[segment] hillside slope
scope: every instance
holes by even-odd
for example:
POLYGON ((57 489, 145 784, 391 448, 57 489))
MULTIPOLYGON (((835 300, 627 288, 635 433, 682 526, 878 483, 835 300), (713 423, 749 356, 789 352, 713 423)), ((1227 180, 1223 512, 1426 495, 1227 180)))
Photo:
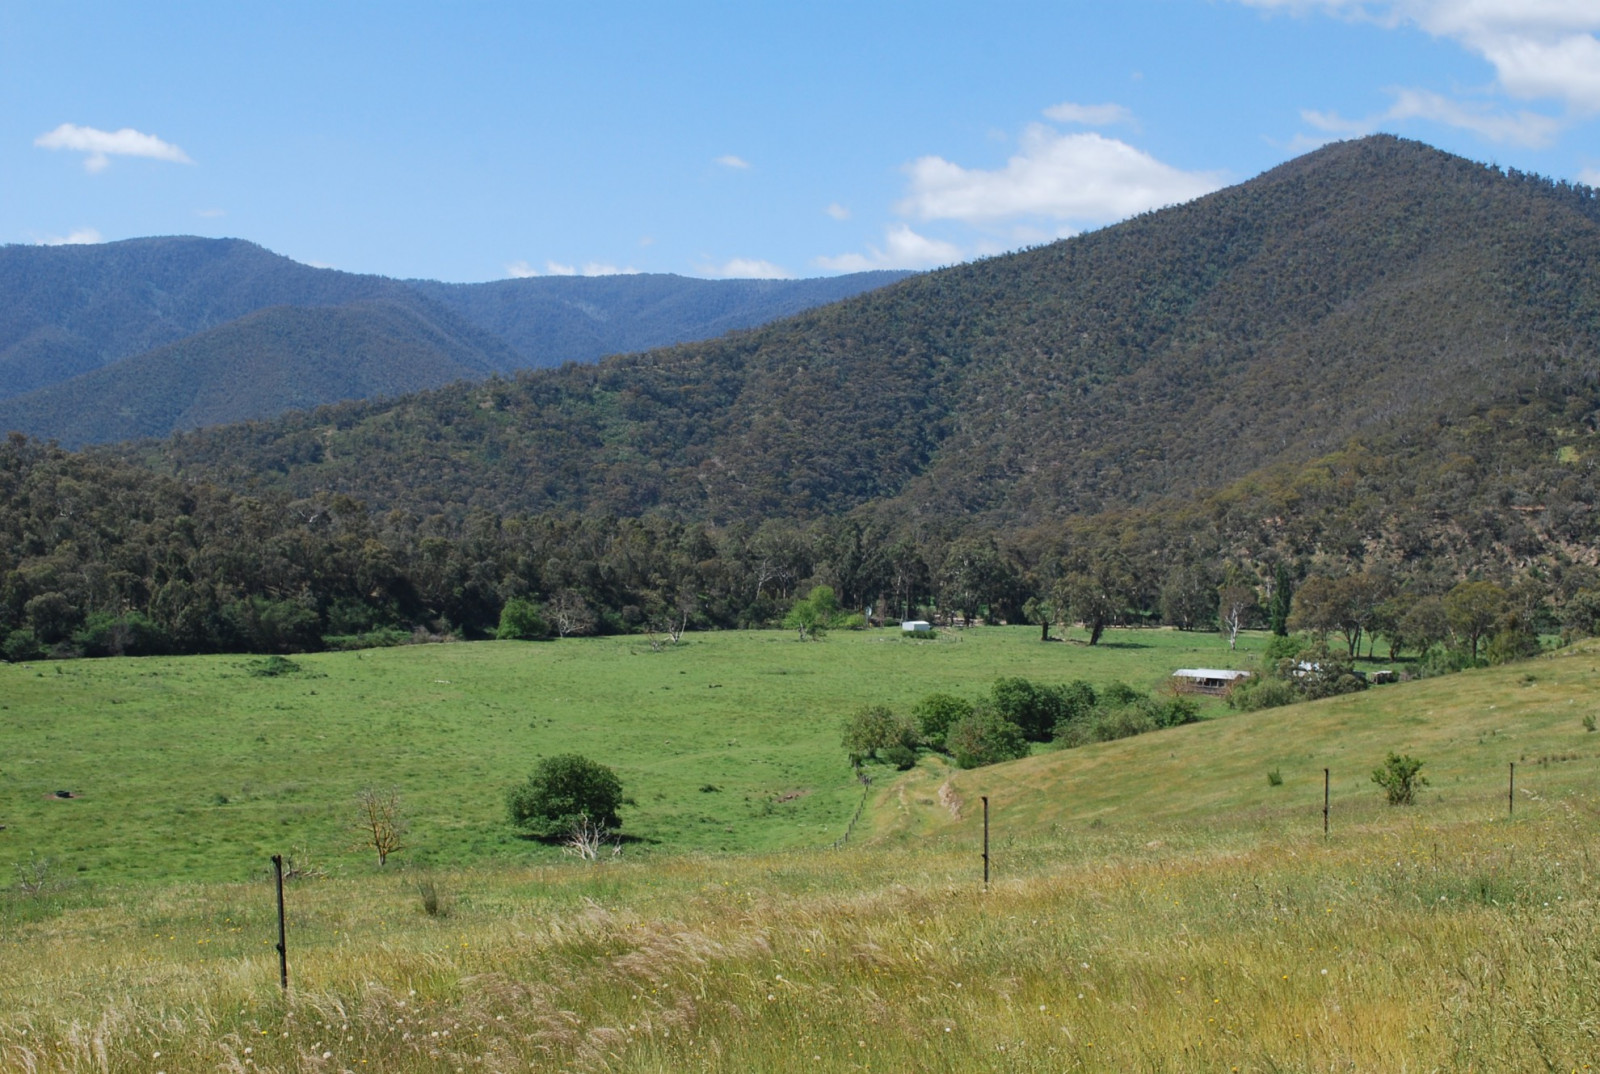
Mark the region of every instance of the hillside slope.
MULTIPOLYGON (((72 382, 66 390, 36 397, 0 413, 0 429, 18 429, 73 445, 168 433, 216 421, 272 416, 284 409, 280 390, 245 390, 260 323, 242 323, 232 331, 217 331, 262 310, 289 306, 301 311, 295 320, 319 341, 295 360, 303 376, 293 405, 308 406, 432 387, 466 376, 595 360, 606 354, 708 338, 891 283, 906 273, 866 273, 816 280, 701 280, 672 276, 526 279, 467 285, 397 280, 308 267, 241 240, 162 237, 87 246, 0 246, 0 402, 72 382), (449 375, 400 375, 384 391, 362 390, 371 356, 336 345, 366 313, 329 314, 329 324, 313 327, 318 310, 379 302, 454 338, 453 353, 438 360, 463 366, 449 375), (144 356, 146 366, 167 367, 173 356, 154 353, 181 341, 188 376, 219 376, 220 381, 182 386, 172 399, 152 395, 162 377, 144 369, 95 378, 87 374, 144 356), (251 396, 234 406, 190 414, 188 392, 251 396), (153 420, 160 413, 185 416, 174 425, 153 420), (128 419, 130 385, 139 419, 128 419)), ((268 347, 259 376, 270 383, 284 357, 268 347)), ((413 354, 395 358, 401 366, 416 364, 413 354)))
POLYGON ((1538 425, 1572 427, 1600 406, 1600 229, 1593 191, 1512 175, 1385 135, 1326 147, 1238 186, 1075 239, 926 275, 730 338, 519 377, 515 383, 447 389, 381 404, 352 404, 247 428, 225 428, 139 450, 158 469, 250 487, 347 492, 378 506, 426 511, 575 509, 632 514, 660 510, 715 522, 764 517, 816 517, 888 500, 897 514, 1037 524, 1219 486, 1270 465, 1299 464, 1366 436, 1406 441, 1491 405, 1527 406, 1538 425))
POLYGON ((393 396, 464 380, 482 380, 512 357, 499 342, 413 295, 400 300, 359 301, 340 306, 313 308, 278 306, 258 311, 177 342, 22 396, 0 401, 0 427, 56 440, 69 447, 106 440, 158 436, 210 425, 272 417, 287 410, 312 408, 329 400, 393 396))
POLYGON ((720 336, 730 331, 749 328, 892 283, 911 274, 899 271, 876 271, 813 279, 708 280, 661 274, 618 275, 593 277, 540 277, 467 284, 409 281, 412 287, 502 340, 520 356, 516 368, 541 368, 720 336))

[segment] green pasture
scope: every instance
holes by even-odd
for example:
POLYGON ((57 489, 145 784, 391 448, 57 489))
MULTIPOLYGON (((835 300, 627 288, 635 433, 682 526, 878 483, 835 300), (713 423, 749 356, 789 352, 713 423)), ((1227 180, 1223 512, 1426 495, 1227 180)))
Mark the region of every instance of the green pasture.
POLYGON ((1037 628, 983 627, 909 641, 896 630, 833 633, 821 642, 799 642, 788 632, 694 633, 656 653, 639 637, 435 645, 294 657, 302 672, 270 678, 252 674, 261 658, 238 656, 88 660, 0 667, 0 871, 34 856, 84 880, 237 879, 258 871, 271 853, 291 853, 330 873, 376 868, 351 847, 352 798, 362 787, 398 787, 412 829, 398 863, 437 866, 547 857, 556 852, 518 837, 504 821, 504 793, 540 756, 575 750, 615 767, 635 805, 623 810, 627 853, 751 851, 825 845, 841 835, 861 796, 838 740, 841 718, 866 703, 904 708, 934 689, 977 697, 997 675, 1159 687, 1175 667, 1198 663, 1240 666, 1263 639, 1244 638, 1235 654, 1217 636, 1160 630, 1111 631, 1100 646, 1039 642, 1037 628))

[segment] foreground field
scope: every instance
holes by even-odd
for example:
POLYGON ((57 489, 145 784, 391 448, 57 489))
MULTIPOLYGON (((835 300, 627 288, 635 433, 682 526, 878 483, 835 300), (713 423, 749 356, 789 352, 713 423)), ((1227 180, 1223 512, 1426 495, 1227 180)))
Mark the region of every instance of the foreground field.
POLYGON ((0 965, 0 1068, 9 1071, 462 1071, 1103 1070, 1108 1071, 1585 1070, 1600 1052, 1600 910, 1591 875, 1600 849, 1600 764, 1582 720, 1600 705, 1600 651, 1578 648, 1528 663, 1209 723, 958 774, 931 763, 874 790, 869 835, 842 851, 656 855, 645 859, 398 870, 296 882, 288 888, 292 989, 278 991, 273 894, 264 882, 91 885, 6 899, 0 965), (1424 755, 1435 783, 1413 808, 1385 807, 1363 772, 1391 747, 1424 755), (980 794, 994 798, 993 884, 981 888, 980 794), (1333 835, 1320 834, 1321 766, 1336 767, 1333 835), (1505 762, 1521 758, 1517 816, 1505 816, 1505 762))
POLYGON ((398 787, 412 827, 399 862, 439 866, 549 858, 555 853, 519 838, 505 823, 504 793, 543 755, 576 750, 615 768, 637 805, 622 811, 630 855, 690 851, 743 851, 824 845, 841 836, 861 797, 840 743, 840 720, 866 703, 885 703, 903 710, 935 688, 977 697, 998 675, 1023 675, 1049 681, 1127 679, 1147 689, 1187 662, 1245 660, 1256 637, 1232 655, 1217 637, 1162 631, 1114 631, 1102 647, 1039 643, 1037 628, 978 628, 916 643, 889 631, 835 633, 820 643, 800 643, 786 631, 695 634, 657 654, 638 638, 440 645, 296 657, 302 672, 266 678, 256 657, 211 657, 0 665, 0 875, 33 856, 50 858, 55 869, 90 881, 242 879, 260 870, 270 854, 294 852, 329 872, 368 873, 377 864, 350 852, 353 796, 364 786, 398 787))

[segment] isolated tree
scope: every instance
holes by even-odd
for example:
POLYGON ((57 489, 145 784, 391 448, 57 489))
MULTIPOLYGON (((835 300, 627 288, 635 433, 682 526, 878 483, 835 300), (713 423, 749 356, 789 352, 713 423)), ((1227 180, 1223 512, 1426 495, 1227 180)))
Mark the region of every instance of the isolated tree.
POLYGON ((1414 805, 1416 791, 1428 785, 1426 777, 1419 775, 1424 762, 1409 756, 1390 752, 1384 764, 1373 771, 1371 779, 1385 791, 1388 805, 1414 805))
POLYGON ((355 849, 371 848, 378 854, 380 867, 385 865, 388 857, 404 848, 402 840, 407 828, 397 790, 391 787, 385 789, 365 788, 356 795, 356 818, 352 826, 359 836, 355 849))
POLYGON ((617 811, 622 803, 622 789, 620 781, 612 769, 576 753, 553 756, 539 761, 527 781, 512 788, 508 794, 508 812, 511 822, 534 837, 550 839, 567 837, 584 820, 612 829, 621 826, 617 811))
POLYGON ((809 592, 806 597, 796 600, 784 620, 784 627, 797 630, 800 640, 820 639, 840 615, 841 610, 833 589, 825 585, 817 585, 809 592))
POLYGON ((1072 617, 1083 625, 1090 635, 1089 645, 1097 645, 1107 626, 1114 622, 1124 611, 1131 582, 1126 571, 1119 562, 1108 559, 1100 559, 1091 563, 1088 570, 1069 575, 1064 581, 1064 590, 1072 617))
POLYGON ((1029 620, 1041 626, 1041 641, 1051 641, 1050 629, 1058 614, 1056 608, 1055 603, 1047 598, 1031 597, 1023 605, 1023 613, 1029 620))
POLYGON ((1479 646, 1483 639, 1494 630, 1507 608, 1507 593, 1501 586, 1486 581, 1467 581, 1456 585, 1444 598, 1444 609, 1452 632, 1464 644, 1473 660, 1477 659, 1479 646))
POLYGON ((1223 631, 1228 638, 1230 650, 1235 650, 1238 635, 1257 608, 1257 592, 1251 576, 1236 569, 1230 569, 1227 578, 1219 589, 1217 615, 1223 631))

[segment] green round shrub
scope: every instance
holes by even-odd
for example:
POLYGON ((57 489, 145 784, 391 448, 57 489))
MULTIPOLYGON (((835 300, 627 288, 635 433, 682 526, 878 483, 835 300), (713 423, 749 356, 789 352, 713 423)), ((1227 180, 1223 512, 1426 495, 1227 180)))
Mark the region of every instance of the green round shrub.
POLYGON ((621 783, 612 769, 578 754, 563 754, 540 761, 527 781, 511 789, 508 795, 508 813, 512 823, 537 838, 555 838, 567 834, 584 818, 609 828, 620 827, 617 811, 623 800, 621 783))

